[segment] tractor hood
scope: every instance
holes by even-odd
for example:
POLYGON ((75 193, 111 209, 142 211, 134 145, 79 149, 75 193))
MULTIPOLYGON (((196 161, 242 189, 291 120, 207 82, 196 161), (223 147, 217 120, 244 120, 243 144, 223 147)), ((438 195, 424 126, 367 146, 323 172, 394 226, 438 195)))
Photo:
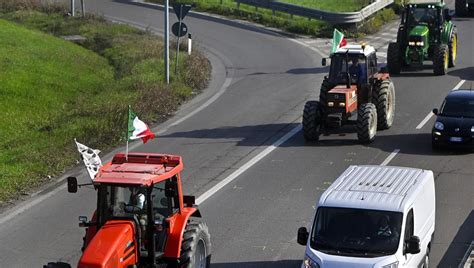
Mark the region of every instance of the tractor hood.
POLYGON ((130 265, 136 264, 137 258, 134 223, 132 221, 124 220, 113 220, 108 222, 100 228, 85 250, 78 264, 78 268, 116 268, 127 267, 130 265))
POLYGON ((428 35, 429 31, 429 29, 427 25, 421 24, 416 26, 410 31, 409 35, 412 36, 424 36, 428 35))

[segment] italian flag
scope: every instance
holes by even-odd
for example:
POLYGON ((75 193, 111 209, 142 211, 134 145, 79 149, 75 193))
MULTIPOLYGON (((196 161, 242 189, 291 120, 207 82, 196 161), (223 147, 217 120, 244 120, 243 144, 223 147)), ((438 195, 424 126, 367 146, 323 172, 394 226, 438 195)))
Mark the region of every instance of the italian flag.
POLYGON ((347 45, 347 41, 344 37, 344 34, 336 29, 334 29, 333 37, 333 41, 331 53, 332 54, 336 52, 338 48, 339 48, 343 47, 347 45))
POLYGON ((128 141, 136 140, 138 139, 142 139, 144 144, 145 143, 150 139, 154 139, 155 138, 155 134, 151 131, 147 124, 140 120, 132 110, 130 106, 129 108, 128 121, 128 141))

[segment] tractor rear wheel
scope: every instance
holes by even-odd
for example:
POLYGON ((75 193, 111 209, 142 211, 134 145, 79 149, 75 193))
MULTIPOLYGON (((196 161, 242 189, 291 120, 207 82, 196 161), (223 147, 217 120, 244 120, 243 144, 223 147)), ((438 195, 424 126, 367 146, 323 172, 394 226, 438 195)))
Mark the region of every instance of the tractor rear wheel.
POLYGON ((373 93, 373 101, 377 108, 377 126, 378 130, 388 129, 392 126, 394 118, 395 110, 395 90, 394 85, 392 81, 388 79, 386 79, 377 84, 373 93))
POLYGON ((363 143, 369 143, 373 141, 375 137, 377 130, 377 110, 375 105, 371 103, 365 103, 360 106, 358 110, 357 127, 357 133, 359 141, 363 143))
POLYGON ((179 264, 179 268, 205 268, 210 267, 211 253, 211 247, 210 236, 207 225, 205 223, 191 220, 187 225, 183 235, 183 239, 181 247, 181 252, 179 264))
POLYGON ((332 89, 332 85, 329 83, 328 79, 325 78, 322 83, 320 90, 320 94, 319 99, 320 105, 322 105, 322 107, 326 107, 327 105, 327 95, 329 91, 330 90, 332 89))
POLYGON ((448 46, 444 44, 439 44, 441 45, 437 45, 434 47, 433 62, 434 74, 437 75, 445 75, 447 72, 449 64, 449 51, 448 46))
POLYGON ((393 43, 393 42, 389 44, 387 54, 387 67, 390 74, 400 74, 402 65, 402 60, 400 51, 400 47, 398 43, 393 43))
POLYGON ((466 16, 468 15, 468 11, 466 7, 466 0, 456 0, 455 3, 455 12, 456 16, 461 17, 466 16))
POLYGON ((455 67, 457 54, 457 49, 458 37, 456 29, 453 29, 450 40, 448 45, 449 51, 449 62, 448 67, 455 67))
POLYGON ((322 120, 322 106, 320 102, 316 101, 308 101, 305 105, 303 115, 303 119, 302 123, 303 127, 303 134, 306 141, 318 141, 321 132, 322 120))

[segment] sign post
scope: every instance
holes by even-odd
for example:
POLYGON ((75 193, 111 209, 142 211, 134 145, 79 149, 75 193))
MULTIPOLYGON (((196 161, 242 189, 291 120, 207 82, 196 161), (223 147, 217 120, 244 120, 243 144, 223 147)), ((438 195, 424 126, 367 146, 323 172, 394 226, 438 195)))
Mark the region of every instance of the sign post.
POLYGON ((165 55, 164 59, 165 67, 165 72, 166 82, 168 85, 170 81, 169 74, 169 0, 165 0, 165 23, 164 21, 165 29, 164 33, 165 47, 165 55))
POLYGON ((175 3, 177 4, 173 4, 173 8, 178 19, 178 22, 174 24, 172 28, 173 32, 174 35, 177 36, 177 42, 176 61, 174 74, 176 75, 177 73, 179 61, 180 38, 181 37, 186 35, 188 30, 187 27, 182 21, 184 18, 188 13, 192 7, 192 5, 181 4, 175 3))

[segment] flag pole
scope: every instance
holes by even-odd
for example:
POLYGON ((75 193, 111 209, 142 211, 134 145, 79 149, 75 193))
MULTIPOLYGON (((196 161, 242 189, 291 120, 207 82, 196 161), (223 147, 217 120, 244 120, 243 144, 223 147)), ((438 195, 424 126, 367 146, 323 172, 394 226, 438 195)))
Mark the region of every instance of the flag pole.
POLYGON ((126 143, 126 161, 128 161, 129 142, 129 127, 130 117, 131 105, 128 106, 127 122, 127 126, 126 143))
POLYGON ((126 161, 128 161, 128 152, 129 148, 128 150, 129 145, 128 147, 129 141, 128 143, 128 139, 127 137, 126 148, 126 161))

